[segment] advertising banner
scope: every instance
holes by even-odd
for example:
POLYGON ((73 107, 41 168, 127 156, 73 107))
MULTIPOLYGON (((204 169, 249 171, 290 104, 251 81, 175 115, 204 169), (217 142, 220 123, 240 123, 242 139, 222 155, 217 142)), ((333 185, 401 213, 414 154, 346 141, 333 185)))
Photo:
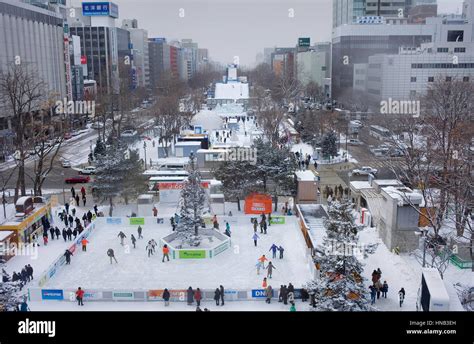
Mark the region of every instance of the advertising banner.
POLYGON ((260 194, 252 194, 247 196, 245 200, 245 204, 244 208, 245 214, 267 214, 272 212, 272 199, 270 195, 260 194))
POLYGON ((179 259, 199 259, 206 258, 206 250, 179 250, 179 259))
POLYGON ((64 298, 63 294, 63 290, 51 289, 42 289, 41 293, 43 301, 44 300, 63 300, 64 298))
POLYGON ((130 218, 130 225, 144 225, 145 223, 145 219, 143 218, 130 218))
POLYGON ((272 224, 285 224, 285 217, 283 216, 272 216, 270 222, 272 224))
POLYGON ((120 225, 122 224, 122 219, 120 218, 115 218, 111 217, 113 218, 107 218, 106 221, 107 224, 120 225))
POLYGON ((267 297, 265 295, 265 290, 263 289, 253 289, 252 292, 252 298, 263 298, 267 297))
POLYGON ((131 291, 121 291, 119 292, 113 292, 112 297, 115 300, 134 300, 134 293, 131 291))
MULTIPOLYGON (((169 290, 170 294, 170 300, 173 301, 185 301, 186 299, 186 290, 169 290)), ((148 293, 148 300, 163 300, 162 297, 164 291, 163 289, 160 289, 156 290, 149 290, 148 293)))

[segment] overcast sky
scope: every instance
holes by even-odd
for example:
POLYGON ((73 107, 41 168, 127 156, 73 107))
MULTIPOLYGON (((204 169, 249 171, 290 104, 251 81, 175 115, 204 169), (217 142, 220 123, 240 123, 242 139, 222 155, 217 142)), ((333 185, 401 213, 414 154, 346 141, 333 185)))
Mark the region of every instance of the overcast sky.
MULTIPOLYGON (((224 63, 231 63, 234 56, 239 56, 240 63, 244 65, 254 64, 257 52, 263 52, 263 47, 282 46, 295 46, 299 37, 311 37, 311 42, 324 41, 330 41, 332 25, 332 0, 113 0, 119 7, 119 20, 117 26, 121 26, 121 19, 138 18, 139 27, 148 30, 149 37, 165 37, 169 39, 191 38, 198 43, 199 47, 208 48, 211 59, 224 63)), ((452 13, 461 12, 462 0, 438 0, 439 12, 446 13, 452 13)), ((81 0, 71 0, 75 6, 80 6, 81 0)))

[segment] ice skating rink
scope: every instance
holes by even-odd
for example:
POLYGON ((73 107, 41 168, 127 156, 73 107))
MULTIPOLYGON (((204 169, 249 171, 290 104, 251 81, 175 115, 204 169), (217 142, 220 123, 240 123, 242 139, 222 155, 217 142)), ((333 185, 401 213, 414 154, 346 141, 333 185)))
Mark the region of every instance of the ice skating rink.
POLYGON ((165 215, 165 224, 148 225, 142 226, 144 238, 137 241, 135 250, 130 240, 131 233, 138 239, 137 226, 101 225, 96 228, 88 239, 90 242, 85 253, 77 249, 69 265, 63 266, 44 287, 49 288, 76 288, 80 286, 86 289, 98 288, 129 289, 143 290, 168 288, 185 289, 191 286, 195 288, 215 288, 221 284, 227 288, 242 289, 250 289, 261 288, 263 278, 266 270, 257 275, 255 266, 258 258, 264 253, 275 266, 273 277, 268 283, 275 288, 291 282, 295 287, 300 287, 311 279, 311 275, 306 254, 307 248, 302 234, 298 226, 296 217, 286 217, 286 223, 268 227, 267 234, 260 234, 260 229, 256 230, 260 237, 257 248, 252 241, 253 227, 250 222, 251 216, 242 216, 218 217, 221 233, 225 227, 224 219, 230 221, 232 236, 232 247, 224 252, 211 259, 187 260, 172 260, 162 263, 161 247, 157 247, 155 255, 149 258, 145 248, 149 240, 154 239, 158 242, 160 238, 171 232, 171 227, 165 215), (284 246, 284 259, 273 259, 269 249, 273 243, 284 246), (119 264, 111 264, 106 252, 111 247, 114 251, 119 264), (126 234, 125 245, 121 245, 117 235, 121 230, 126 234))

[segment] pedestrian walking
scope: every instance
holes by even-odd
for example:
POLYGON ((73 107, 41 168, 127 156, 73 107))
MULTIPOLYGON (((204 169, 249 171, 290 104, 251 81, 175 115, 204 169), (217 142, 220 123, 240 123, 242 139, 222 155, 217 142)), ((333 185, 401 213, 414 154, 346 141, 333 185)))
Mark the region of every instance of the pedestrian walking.
POLYGON ((221 306, 224 306, 224 302, 225 292, 224 288, 221 284, 219 288, 221 302, 221 306))
POLYGON ((155 205, 152 210, 154 218, 155 216, 156 218, 158 214, 158 210, 155 205))
POLYGON ((120 231, 117 237, 121 238, 120 239, 120 242, 123 247, 124 244, 124 238, 126 238, 126 235, 121 231, 120 231))
POLYGON ((216 303, 216 306, 219 306, 220 296, 220 292, 219 288, 216 288, 215 291, 214 295, 214 299, 216 303))
POLYGON ((137 230, 138 234, 138 239, 143 238, 142 233, 142 226, 141 228, 140 224, 137 230))
POLYGON ((194 300, 196 301, 197 307, 199 307, 201 302, 202 296, 200 289, 201 288, 197 288, 195 292, 194 293, 194 300))
POLYGON ((370 287, 369 285, 371 300, 371 305, 375 304, 376 296, 376 289, 372 284, 370 287))
POLYGON ((70 265, 71 260, 70 257, 73 256, 73 253, 68 250, 65 250, 64 257, 65 255, 66 261, 66 265, 70 265))
POLYGON ((85 207, 86 205, 86 195, 82 195, 83 206, 85 207))
POLYGON ((116 263, 118 263, 117 259, 115 257, 113 249, 109 248, 107 251, 107 255, 108 255, 110 259, 110 263, 112 264, 112 259, 114 259, 116 263))
POLYGON ((272 258, 275 259, 276 257, 276 253, 278 249, 278 246, 274 244, 273 243, 269 250, 270 251, 272 251, 272 258))
POLYGON ((271 279, 272 278, 272 274, 274 269, 276 270, 276 269, 272 263, 271 261, 270 261, 267 267, 267 277, 271 279))
POLYGON ((168 307, 169 306, 170 294, 170 293, 167 288, 165 288, 163 293, 162 297, 165 303, 165 307, 168 307))
POLYGON ((82 196, 85 196, 86 194, 86 190, 84 186, 82 186, 80 190, 82 196))
POLYGON ((374 287, 376 288, 377 298, 378 299, 380 299, 380 297, 382 290, 383 286, 381 282, 380 281, 379 279, 375 284, 374 287))
POLYGON ((387 298, 388 286, 387 281, 384 281, 382 288, 382 297, 387 298))
POLYGON ((170 260, 169 257, 169 251, 170 251, 166 243, 163 247, 162 252, 163 253, 162 262, 164 262, 166 256, 168 262, 170 260))
POLYGON ((94 211, 96 216, 98 216, 98 207, 96 203, 93 208, 94 211))
POLYGON ((44 246, 47 246, 48 242, 48 238, 47 234, 45 235, 43 235, 43 242, 44 246))
POLYGON ((84 292, 81 288, 82 287, 78 287, 78 288, 76 292, 76 299, 78 302, 78 306, 84 306, 83 302, 84 292))
POLYGON ((134 248, 136 248, 136 239, 132 233, 131 235, 131 240, 134 248))
POLYGON ((254 234, 252 238, 254 242, 255 247, 257 247, 257 241, 259 238, 258 234, 255 232, 254 233, 254 234))
POLYGON ((149 258, 152 254, 153 256, 153 246, 151 242, 152 241, 149 241, 146 247, 146 251, 148 252, 148 256, 149 258))
POLYGON ((251 221, 253 222, 254 233, 256 233, 258 225, 258 223, 256 219, 255 218, 251 221))
POLYGON ((85 238, 84 237, 81 241, 82 247, 82 251, 85 252, 87 251, 87 244, 90 242, 85 238))
POLYGON ((80 201, 79 196, 77 193, 75 197, 76 206, 80 207, 78 206, 80 206, 79 199, 80 201))
POLYGON ((194 291, 191 286, 187 289, 187 303, 188 305, 192 305, 194 300, 194 291))
POLYGON ((75 194, 76 195, 74 187, 71 187, 71 192, 72 198, 75 198, 75 194))
POLYGON ((56 240, 57 239, 58 241, 61 234, 61 232, 58 227, 55 227, 56 240))
POLYGON ((399 293, 399 302, 401 308, 404 301, 405 295, 405 291, 403 287, 402 287, 399 292, 398 295, 399 293))
POLYGON ((62 233, 63 238, 66 243, 67 240, 67 232, 65 228, 63 228, 62 233))
POLYGON ((67 228, 69 229, 65 232, 67 232, 67 237, 70 242, 72 239, 72 232, 71 228, 67 228))
POLYGON ((66 214, 69 214, 69 208, 70 206, 68 202, 67 204, 66 202, 65 207, 66 214))
POLYGON ((273 290, 271 286, 270 285, 265 289, 266 303, 270 304, 271 303, 271 299, 273 296, 273 290))

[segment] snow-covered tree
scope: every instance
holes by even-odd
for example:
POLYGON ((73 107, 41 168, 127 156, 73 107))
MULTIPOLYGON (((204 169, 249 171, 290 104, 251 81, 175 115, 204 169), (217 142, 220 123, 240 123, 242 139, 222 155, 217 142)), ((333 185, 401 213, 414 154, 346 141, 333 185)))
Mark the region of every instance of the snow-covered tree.
POLYGON ((328 158, 332 157, 337 156, 338 151, 337 146, 337 138, 335 132, 331 130, 332 131, 330 131, 324 135, 322 142, 322 153, 323 157, 328 158))
POLYGON ((328 212, 329 218, 325 221, 326 233, 322 246, 316 248, 317 255, 313 258, 320 271, 320 277, 307 284, 308 292, 315 296, 316 304, 315 310, 324 311, 368 311, 369 303, 367 296, 367 291, 364 285, 364 278, 362 277, 363 267, 358 258, 372 251, 373 247, 362 248, 358 247, 358 233, 359 227, 355 225, 352 213, 352 203, 345 201, 343 203, 335 202, 329 208, 328 212))
POLYGON ((11 282, 9 276, 4 269, 4 263, 2 259, 0 259, 0 269, 1 273, 0 284, 0 311, 14 311, 18 310, 18 306, 21 301, 20 291, 21 287, 21 281, 11 282))
POLYGON ((146 190, 146 180, 142 174, 143 170, 142 162, 140 162, 138 152, 128 150, 118 142, 109 147, 106 151, 104 155, 99 155, 97 160, 96 169, 96 176, 93 185, 93 195, 100 199, 109 201, 109 216, 112 216, 114 200, 115 197, 122 196, 127 203, 129 198, 134 197, 146 190))
POLYGON ((190 156, 188 168, 188 178, 184 183, 180 197, 180 218, 176 229, 178 236, 177 238, 184 244, 191 246, 199 246, 201 239, 199 235, 199 228, 204 222, 202 217, 209 209, 206 193, 202 185, 201 176, 196 166, 196 159, 193 153, 190 156))

